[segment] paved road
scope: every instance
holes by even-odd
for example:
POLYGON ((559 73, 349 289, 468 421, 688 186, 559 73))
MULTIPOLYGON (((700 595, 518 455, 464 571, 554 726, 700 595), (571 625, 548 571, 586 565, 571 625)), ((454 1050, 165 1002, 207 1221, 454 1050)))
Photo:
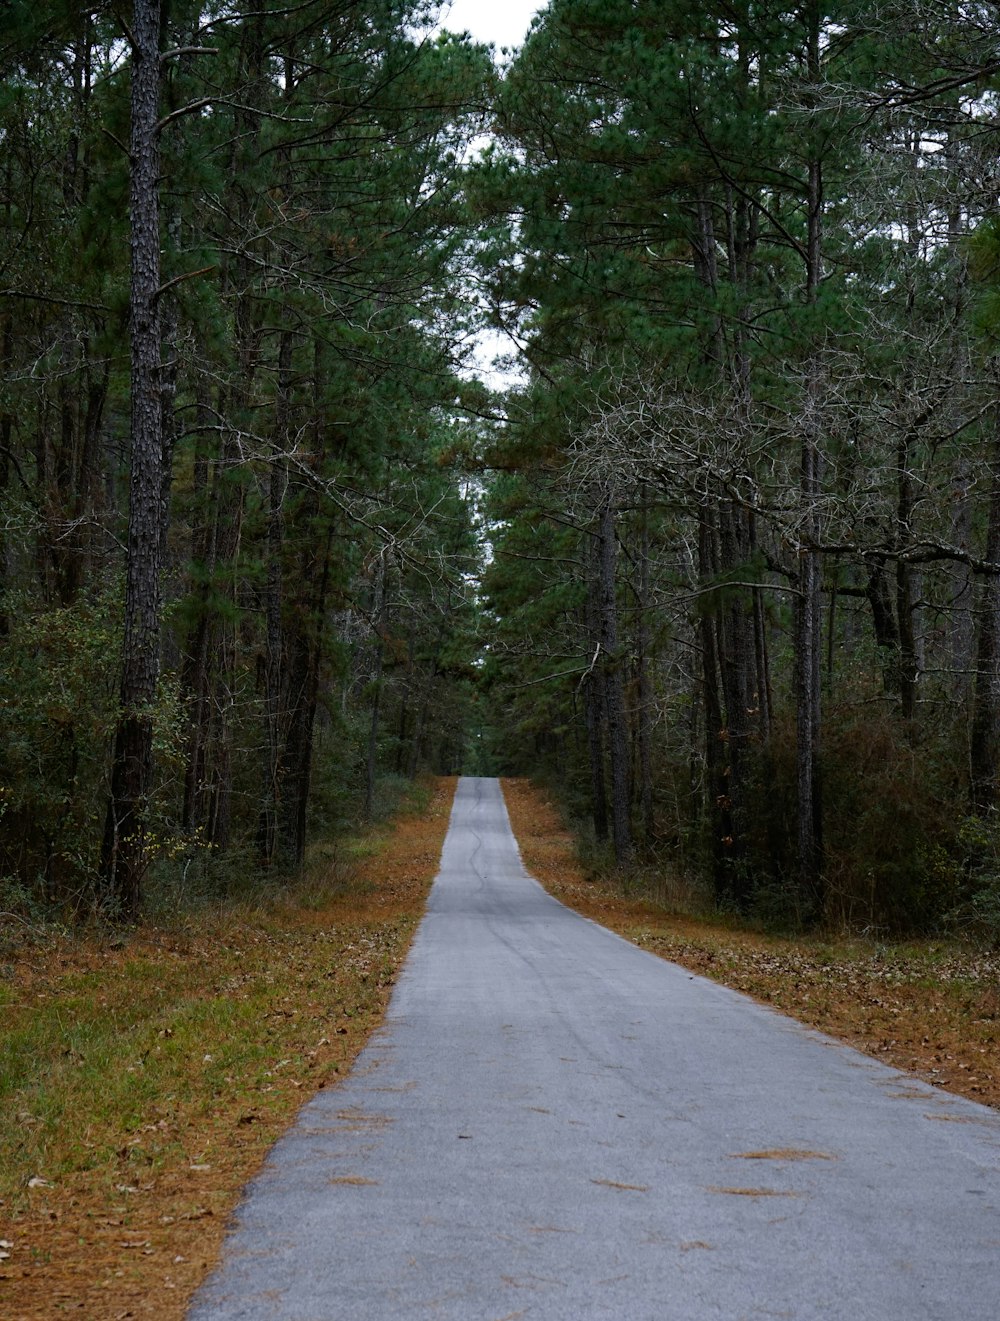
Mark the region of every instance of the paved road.
POLYGON ((190 1321, 438 1321, 590 1321, 736 1321, 774 1317, 836 1321, 996 1321, 1000 1308, 1000 1116, 886 1068, 738 995, 645 953, 552 901, 522 868, 495 780, 461 780, 438 878, 385 1025, 344 1084, 310 1102, 244 1198, 219 1269, 197 1298, 190 1321))

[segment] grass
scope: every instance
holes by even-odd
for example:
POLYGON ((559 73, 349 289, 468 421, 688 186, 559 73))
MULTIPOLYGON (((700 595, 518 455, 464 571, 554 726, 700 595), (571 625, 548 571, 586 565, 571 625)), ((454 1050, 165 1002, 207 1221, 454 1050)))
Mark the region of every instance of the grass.
POLYGON ((934 1084, 1000 1109, 1000 953, 960 942, 940 940, 889 944, 847 937, 787 938, 765 934, 724 920, 671 913, 664 905, 631 891, 626 894, 609 882, 585 880, 573 839, 549 796, 526 780, 502 781, 510 818, 527 868, 560 900, 652 952, 730 986, 934 1084))
POLYGON ((334 851, 318 848, 303 882, 280 895, 232 906, 203 907, 191 921, 159 922, 112 941, 61 934, 9 935, 5 981, 0 982, 0 1279, 3 1316, 15 1321, 72 1314, 94 1320, 146 1316, 178 1319, 215 1257, 238 1193, 305 1100, 343 1075, 381 1018, 436 870, 455 783, 440 779, 390 827, 379 828, 334 851))

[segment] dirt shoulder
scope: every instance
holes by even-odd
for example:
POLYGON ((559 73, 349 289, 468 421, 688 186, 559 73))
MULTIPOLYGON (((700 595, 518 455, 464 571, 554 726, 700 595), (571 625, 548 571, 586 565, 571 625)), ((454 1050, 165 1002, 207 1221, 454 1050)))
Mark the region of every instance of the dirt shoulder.
POLYGON ((549 796, 526 780, 504 779, 502 784, 510 818, 526 867, 562 902, 656 954, 745 993, 890 1064, 971 1099, 1000 1109, 1000 954, 945 941, 884 945, 858 939, 774 937, 705 920, 674 916, 645 900, 622 895, 607 885, 584 879, 573 842, 549 796))
POLYGON ((0 984, 0 1313, 9 1321, 31 1321, 70 1314, 96 1321, 148 1316, 179 1321, 195 1288, 211 1268, 239 1193, 305 1101, 343 1076, 381 1019, 435 875, 456 781, 440 779, 426 792, 423 807, 354 844, 329 864, 338 878, 251 911, 208 912, 187 927, 141 929, 112 945, 68 937, 22 944, 0 984))

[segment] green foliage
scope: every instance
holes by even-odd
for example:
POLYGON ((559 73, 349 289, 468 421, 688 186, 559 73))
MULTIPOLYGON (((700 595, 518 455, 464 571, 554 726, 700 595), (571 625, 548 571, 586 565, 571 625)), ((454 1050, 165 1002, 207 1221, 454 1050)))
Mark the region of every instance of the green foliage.
MULTIPOLYGON (((822 768, 825 801, 827 905, 823 918, 830 927, 893 937, 939 929, 969 887, 963 877, 969 844, 962 816, 964 787, 954 776, 954 738, 942 735, 916 743, 888 710, 872 705, 830 711, 826 722, 822 768)), ((795 882, 795 730, 785 717, 751 778, 751 816, 753 824, 744 863, 752 872, 752 915, 769 930, 800 931, 813 919, 795 882)))
POLYGON ((927 859, 928 867, 943 892, 951 896, 953 906, 945 914, 947 924, 961 934, 1000 948, 1000 833, 996 820, 975 816, 968 816, 958 821, 956 847, 949 851, 942 848, 935 849, 927 859))
MULTIPOLYGON (((108 750, 118 713, 117 675, 108 662, 119 646, 120 595, 117 589, 101 596, 79 598, 72 606, 40 611, 25 593, 8 592, 0 600, 0 611, 6 622, 0 667, 0 788, 0 857, 7 908, 29 907, 38 912, 86 912, 92 900, 101 833, 108 750)), ((164 675, 151 713, 154 749, 161 769, 154 800, 149 805, 150 847, 153 853, 169 852, 177 846, 169 803, 169 785, 181 770, 186 714, 177 681, 164 675)))
POLYGON ((956 748, 952 735, 932 735, 917 743, 887 712, 879 716, 866 711, 863 716, 831 724, 824 761, 825 786, 828 795, 831 917, 838 925, 894 934, 935 929, 956 898, 947 878, 928 863, 939 849, 957 856, 962 848, 958 824, 961 818, 964 786, 954 775, 956 748))
MULTIPOLYGON (((422 770, 545 771, 583 817, 595 804, 587 715, 600 707, 589 677, 623 677, 635 824, 648 856, 710 879, 773 925, 808 918, 796 870, 795 615, 806 543, 821 557, 828 918, 892 930, 991 909, 991 847, 963 842, 964 748, 973 635, 982 618, 966 560, 981 563, 991 505, 983 460, 994 393, 983 351, 994 331, 999 240, 989 176, 996 112, 988 96, 965 102, 990 39, 945 6, 814 7, 685 5, 675 0, 552 0, 504 76, 470 40, 428 34, 432 4, 307 2, 213 21, 210 53, 165 60, 160 110, 171 119, 161 137, 165 421, 174 444, 154 797, 144 806, 153 852, 149 900, 161 908, 236 889, 259 862, 278 878, 303 854, 303 829, 337 832, 422 770), (476 321, 472 286, 527 353, 528 381, 501 402, 458 374, 476 321), (610 657, 596 647, 596 509, 614 501, 619 637, 610 657), (802 436, 816 440, 822 490, 803 500, 802 436), (488 119, 498 136, 479 163, 463 168, 469 141, 488 119), (808 214, 820 170, 821 215, 808 214)), ((115 11, 15 3, 0 36, 0 501, 2 858, 12 906, 73 902, 88 889, 102 830, 120 629, 117 594, 128 492, 128 56, 115 11)), ((165 9, 164 43, 187 48, 221 8, 177 0, 165 9)))
POLYGON ((3 808, 0 829, 2 872, 13 881, 13 889, 38 901, 71 907, 84 899, 96 863, 106 750, 116 713, 115 675, 107 662, 117 643, 117 596, 81 600, 66 609, 40 610, 24 594, 7 593, 0 603, 7 624, 0 675, 0 779, 3 808))
MULTIPOLYGON (((457 37, 425 39, 435 14, 427 0, 270 9, 238 14, 177 0, 163 10, 161 83, 160 188, 164 424, 174 451, 164 594, 163 676, 154 705, 154 792, 140 807, 149 848, 148 900, 157 910, 235 888, 259 864, 278 872, 300 856, 311 788, 314 829, 340 828, 356 814, 376 697, 375 782, 462 760, 476 642, 470 583, 476 557, 471 501, 441 457, 457 397, 484 408, 484 392, 457 380, 472 316, 457 273, 468 261, 469 217, 460 164, 496 76, 485 50, 457 37), (383 620, 374 620, 373 567, 384 562, 391 580, 383 620), (383 634, 384 675, 374 680, 375 634, 383 634)), ((129 384, 129 50, 118 14, 63 4, 13 7, 0 34, 0 256, 5 294, 0 310, 0 589, 10 595, 11 628, 0 641, 0 687, 7 693, 3 861, 22 895, 75 903, 91 886, 104 824, 121 630, 118 600, 102 586, 119 578, 128 520, 129 384)))
MULTIPOLYGON (((993 101, 965 102, 976 65, 960 55, 961 12, 890 5, 815 9, 552 0, 505 78, 498 107, 503 140, 472 174, 473 201, 487 228, 482 262, 500 321, 527 343, 532 376, 508 404, 509 424, 489 457, 504 473, 491 487, 493 559, 484 581, 490 642, 483 691, 496 705, 496 765, 556 776, 582 816, 608 770, 608 719, 588 746, 584 677, 595 653, 592 570, 585 549, 598 499, 615 500, 619 547, 617 602, 624 636, 609 663, 626 669, 633 825, 676 866, 712 879, 716 895, 772 926, 826 920, 895 932, 933 927, 967 890, 947 869, 968 867, 955 823, 966 815, 965 741, 971 705, 996 686, 970 684, 974 637, 996 606, 978 600, 966 559, 982 555, 991 512, 987 454, 993 371, 971 333, 966 261, 988 295, 996 264, 992 193, 979 187, 983 145, 997 134, 993 101), (816 735, 822 810, 806 807, 808 743, 816 735), (815 824, 826 837, 825 865, 819 869, 798 828, 815 824), (803 664, 822 686, 821 711, 806 712, 803 664), (822 584, 803 576, 813 555, 821 564, 822 584)), ((985 77, 994 60, 988 38, 967 34, 985 77)))
POLYGON ((970 237, 968 244, 971 272, 978 286, 978 302, 976 318, 977 327, 994 349, 1000 334, 1000 218, 992 216, 982 222, 970 237))

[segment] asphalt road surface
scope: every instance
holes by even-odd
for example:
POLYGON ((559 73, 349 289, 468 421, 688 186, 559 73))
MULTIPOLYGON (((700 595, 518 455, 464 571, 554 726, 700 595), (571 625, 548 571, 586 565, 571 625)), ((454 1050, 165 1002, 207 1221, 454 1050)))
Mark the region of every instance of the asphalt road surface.
POLYGON ((693 1321, 785 1318, 845 1321, 998 1321, 1000 1310, 1000 1116, 879 1064, 740 996, 640 950, 551 900, 522 867, 496 780, 461 779, 436 884, 385 1023, 346 1081, 309 1103, 243 1198, 219 1268, 196 1298, 190 1321, 396 1321, 558 1321, 693 1321))

